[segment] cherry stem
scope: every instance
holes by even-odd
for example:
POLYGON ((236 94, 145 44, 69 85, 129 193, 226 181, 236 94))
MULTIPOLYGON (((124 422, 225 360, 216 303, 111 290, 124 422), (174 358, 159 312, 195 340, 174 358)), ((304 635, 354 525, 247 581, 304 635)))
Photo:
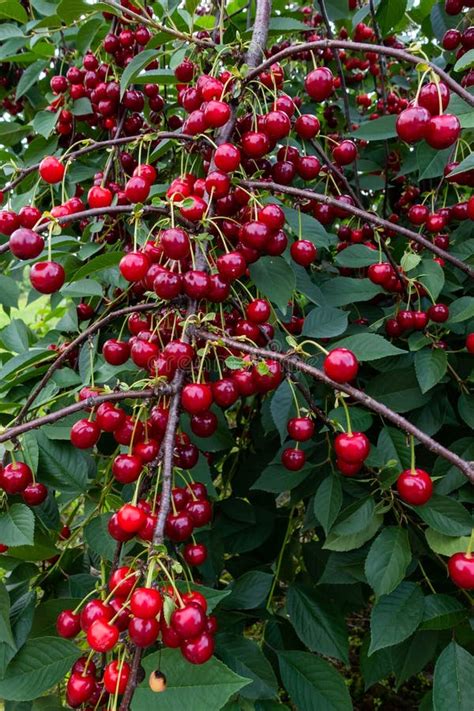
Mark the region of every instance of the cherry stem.
POLYGON ((347 405, 343 396, 339 398, 344 410, 346 418, 347 433, 352 436, 352 429, 350 415, 349 409, 347 405))
POLYGON ((415 439, 413 435, 410 435, 410 445, 411 467, 411 472, 416 475, 416 468, 415 463, 416 465, 415 452, 415 439))
POLYGON ((466 551, 466 556, 469 557, 471 556, 473 548, 474 548, 474 527, 471 531, 471 532, 468 544, 466 551))

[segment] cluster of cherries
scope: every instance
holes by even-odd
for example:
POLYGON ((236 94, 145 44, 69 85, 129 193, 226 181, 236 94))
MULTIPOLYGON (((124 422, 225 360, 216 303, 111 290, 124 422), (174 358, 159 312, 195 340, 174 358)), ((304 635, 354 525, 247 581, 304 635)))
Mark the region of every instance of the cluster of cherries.
MULTIPOLYGON (((102 599, 96 598, 90 600, 79 609, 62 611, 57 618, 56 626, 59 636, 70 639, 83 634, 90 652, 89 657, 82 657, 74 663, 66 686, 67 703, 74 708, 85 705, 87 709, 108 707, 109 695, 116 696, 125 693, 131 672, 131 665, 126 659, 125 644, 129 642, 143 650, 157 643, 168 648, 179 648, 184 658, 193 664, 202 664, 209 660, 215 649, 214 636, 217 630, 217 622, 214 615, 207 615, 207 599, 197 590, 181 593, 172 585, 155 586, 148 583, 144 586, 139 586, 140 574, 126 565, 113 570, 108 582, 108 595, 102 599), (109 655, 99 677, 97 667, 93 660, 94 654, 109 655)), ((150 678, 150 686, 155 691, 154 679, 150 678)))
POLYGON ((25 503, 30 506, 36 506, 41 504, 46 498, 48 494, 47 488, 44 484, 35 481, 31 469, 26 463, 19 461, 14 461, 4 466, 0 464, 0 487, 7 495, 21 495, 25 503))
POLYGON ((453 114, 443 113, 449 104, 450 96, 450 90, 444 82, 431 82, 421 87, 421 88, 413 104, 402 111, 397 118, 396 129, 399 138, 410 144, 424 140, 432 147, 439 150, 448 148, 456 142, 460 135, 461 127, 458 117, 453 114))

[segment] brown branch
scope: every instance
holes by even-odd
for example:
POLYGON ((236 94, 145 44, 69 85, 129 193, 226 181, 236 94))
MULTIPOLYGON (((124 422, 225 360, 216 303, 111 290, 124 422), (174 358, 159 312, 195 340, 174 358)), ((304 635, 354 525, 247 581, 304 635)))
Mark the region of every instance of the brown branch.
POLYGON ((309 407, 316 416, 318 418, 332 431, 337 431, 332 421, 327 416, 325 412, 317 405, 308 388, 299 381, 291 377, 291 373, 288 373, 288 370, 285 366, 285 371, 287 372, 287 376, 293 385, 299 390, 306 401, 309 407))
POLYGON ((269 181, 254 181, 245 180, 240 182, 246 187, 251 189, 255 188, 265 190, 272 192, 278 192, 313 201, 330 205, 334 207, 342 208, 347 212, 367 221, 391 231, 396 232, 421 245, 446 261, 449 262, 467 274, 470 278, 474 278, 474 269, 460 260, 431 242, 421 235, 397 224, 388 221, 371 212, 366 211, 338 200, 311 190, 295 188, 288 186, 282 185, 269 181))
POLYGON ((323 371, 308 364, 290 353, 282 353, 277 351, 267 350, 247 344, 231 338, 211 333, 201 329, 196 329, 196 335, 200 338, 213 342, 225 345, 231 348, 253 356, 257 359, 267 358, 279 361, 287 367, 291 367, 305 373, 336 391, 344 392, 354 400, 396 425, 400 429, 413 436, 430 451, 456 466, 468 479, 474 483, 474 463, 468 462, 433 439, 400 415, 360 390, 350 385, 337 383, 325 375, 323 371))
POLYGON ((402 50, 382 45, 335 39, 325 39, 299 44, 294 44, 274 54, 254 69, 250 70, 242 82, 246 83, 253 80, 263 71, 267 69, 274 63, 301 52, 314 50, 339 48, 351 51, 374 52, 385 56, 389 56, 414 65, 425 64, 445 82, 451 89, 455 93, 465 100, 469 105, 474 107, 474 96, 465 89, 457 82, 450 77, 448 73, 432 62, 414 55, 402 50))
POLYGON ((127 399, 144 399, 168 395, 173 392, 173 386, 164 386, 139 390, 115 391, 95 396, 90 397, 62 408, 47 415, 42 416, 29 421, 6 429, 0 433, 0 443, 14 439, 28 431, 53 423, 63 418, 82 410, 94 407, 104 402, 115 402, 127 399))
POLYGON ((134 653, 131 669, 130 678, 126 689, 119 707, 119 711, 130 711, 130 704, 138 682, 138 673, 141 665, 141 661, 144 650, 140 647, 136 647, 134 653))

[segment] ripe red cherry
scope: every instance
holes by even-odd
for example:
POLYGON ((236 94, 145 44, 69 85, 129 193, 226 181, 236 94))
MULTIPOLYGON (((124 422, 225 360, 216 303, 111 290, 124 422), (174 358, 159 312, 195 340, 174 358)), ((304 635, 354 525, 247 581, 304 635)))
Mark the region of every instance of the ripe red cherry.
POLYGON ((8 495, 13 495, 18 494, 24 491, 28 485, 32 484, 33 478, 30 467, 26 464, 18 461, 7 464, 1 472, 0 470, 0 485, 8 495))
POLYGON ((373 264, 368 267, 367 273, 368 277, 372 283, 383 286, 388 283, 393 273, 393 268, 388 262, 382 263, 373 264))
POLYGON ((42 251, 44 247, 44 239, 37 233, 30 229, 24 228, 19 228, 12 233, 9 240, 9 248, 13 255, 19 259, 23 260, 36 258, 42 251))
POLYGON ((165 532, 167 537, 172 541, 181 542, 189 538, 192 534, 194 528, 192 519, 190 515, 187 511, 181 511, 174 514, 168 515, 165 526, 165 532))
POLYGON ((240 151, 237 147, 229 143, 224 143, 217 148, 214 154, 214 162, 217 168, 227 173, 232 172, 239 167, 241 158, 240 151))
POLYGON ((193 433, 200 437, 210 437, 216 431, 218 424, 217 416, 212 411, 206 411, 201 413, 192 415, 190 423, 193 433))
POLYGON ((294 125, 294 129, 300 137, 307 140, 315 137, 319 133, 320 129, 320 123, 317 117, 311 114, 304 114, 298 117, 294 125))
POLYGON ((114 594, 115 597, 119 598, 126 599, 132 591, 138 579, 138 573, 128 566, 121 566, 114 571, 111 575, 108 582, 108 588, 110 592, 114 594))
POLYGON ((460 552, 451 556, 448 562, 448 570, 451 580, 460 588, 468 590, 474 589, 474 557, 469 554, 460 552))
POLYGON ((113 432, 124 423, 126 417, 125 412, 111 403, 105 402, 100 405, 97 409, 96 416, 96 425, 102 430, 108 432, 113 432))
POLYGON ((474 354, 474 333, 471 333, 467 335, 466 340, 466 348, 469 353, 474 354))
POLYGON ((294 448, 287 448, 283 450, 281 458, 282 463, 285 468, 291 471, 298 471, 304 466, 306 459, 304 451, 294 448))
POLYGON ((112 192, 108 189, 104 187, 98 186, 93 186, 88 193, 87 200, 90 208, 102 208, 110 206, 112 202, 113 196, 112 192))
POLYGON ((44 484, 37 482, 28 485, 23 491, 21 495, 26 504, 30 506, 35 506, 39 505, 44 502, 47 497, 48 493, 47 487, 44 484))
POLYGON ((308 240, 301 239, 292 243, 290 249, 291 256, 296 263, 302 266, 306 267, 313 263, 317 255, 317 250, 313 243, 308 240))
POLYGON ((197 222, 202 219, 207 209, 207 204, 204 199, 196 195, 190 197, 187 201, 180 206, 180 212, 183 217, 193 222, 197 222))
POLYGON ((289 420, 287 424, 287 430, 290 437, 297 441, 307 441, 313 436, 315 429, 314 421, 307 417, 296 417, 289 420))
POLYGON ((399 115, 396 122, 396 130, 399 137, 407 143, 413 143, 421 140, 425 137, 431 116, 427 109, 422 106, 412 106, 402 111, 399 115))
POLYGON ((63 286, 65 279, 65 271, 61 264, 53 261, 39 262, 33 265, 30 272, 30 282, 35 289, 41 293, 46 294, 51 294, 56 292, 63 286))
POLYGON ((241 142, 243 151, 247 157, 256 159, 261 158, 270 150, 270 143, 269 139, 265 133, 261 132, 247 131, 242 137, 241 142))
POLYGON ((258 211, 258 220, 263 223, 272 230, 279 230, 283 228, 285 223, 285 215, 283 210, 276 204, 269 204, 258 211))
POLYGON ((461 132, 461 126, 458 117, 452 114, 442 114, 444 115, 433 116, 428 123, 424 137, 427 143, 432 147, 439 150, 447 148, 455 143, 459 137, 461 132))
POLYGON ((349 382, 357 376, 359 365, 357 358, 351 351, 345 348, 336 348, 329 353, 325 358, 323 367, 327 376, 336 382, 341 383, 349 382))
POLYGON ((114 365, 122 365, 128 360, 130 353, 130 347, 128 342, 122 341, 115 339, 108 339, 104 344, 102 348, 102 353, 107 363, 114 365))
POLYGON ((131 504, 125 504, 117 511, 117 521, 122 530, 128 533, 136 533, 146 522, 146 515, 144 511, 138 507, 131 504))
POLYGON ((324 101, 326 99, 332 94, 334 86, 334 77, 331 71, 326 67, 321 67, 311 71, 306 77, 304 85, 307 93, 312 99, 318 102, 324 101))
POLYGON ((318 176, 321 169, 321 164, 319 160, 314 156, 302 156, 298 158, 296 165, 297 171, 301 178, 306 181, 313 180, 318 176))
POLYGON ((191 500, 186 504, 185 511, 189 515, 194 526, 198 527, 202 527, 208 524, 212 518, 212 504, 206 499, 191 500))
POLYGON ((87 632, 87 640, 89 645, 94 651, 104 653, 109 651, 114 647, 118 640, 119 636, 119 630, 115 625, 111 624, 105 620, 98 619, 92 623, 87 632))
POLYGON ((153 165, 147 164, 140 164, 134 169, 133 173, 133 177, 140 177, 151 184, 154 183, 157 177, 157 172, 153 165))
POLYGON ((433 487, 431 479, 428 473, 421 469, 417 468, 414 470, 408 469, 403 471, 397 479, 397 489, 402 500, 409 504, 417 506, 425 504, 431 498, 433 491, 433 487))
POLYGON ((156 618, 161 611, 163 603, 161 595, 159 591, 153 588, 140 587, 133 592, 130 601, 130 608, 133 615, 143 619, 156 618))
POLYGON ((120 662, 114 659, 105 666, 103 679, 105 688, 107 692, 114 695, 119 694, 124 694, 130 675, 131 670, 130 666, 126 661, 120 662))
POLYGON ((172 228, 162 231, 160 238, 160 243, 166 256, 170 259, 179 260, 188 256, 190 252, 190 242, 188 234, 183 229, 177 228, 172 228))
POLYGON ((207 384, 190 383, 184 386, 181 396, 181 403, 185 411, 191 414, 201 413, 210 409, 213 399, 211 386, 207 384))
POLYGON ((214 401, 217 405, 223 408, 228 408, 238 400, 239 394, 235 384, 231 378, 224 378, 212 383, 211 387, 214 401))
POLYGON ((426 205, 417 204, 411 206, 407 214, 409 220, 412 224, 419 225, 423 224, 428 219, 429 211, 426 205))
POLYGON ((197 605, 191 604, 175 610, 171 615, 170 624, 174 631, 178 634, 181 639, 189 639, 195 637, 205 630, 206 620, 205 614, 201 607, 197 605))
POLYGON ((230 252, 220 256, 216 259, 216 264, 218 271, 222 278, 228 281, 233 281, 244 275, 247 268, 247 264, 242 254, 238 252, 230 252))
POLYGON ((430 306, 427 312, 427 315, 430 320, 436 323, 442 323, 446 321, 449 317, 449 308, 447 305, 440 303, 430 306))
POLYGON ((204 110, 204 117, 207 127, 215 128, 220 127, 226 124, 230 117, 231 113, 230 107, 226 102, 214 100, 210 100, 207 104, 204 110))
POLYGON ((431 82, 423 86, 418 97, 418 103, 429 111, 429 113, 433 116, 440 114, 440 96, 441 98, 441 111, 444 111, 448 107, 450 96, 450 92, 446 84, 442 81, 437 84, 435 82, 431 82))
POLYGON ((448 50, 452 50, 456 49, 459 45, 461 41, 461 32, 455 29, 451 29, 446 31, 442 39, 442 45, 444 49, 448 50))
POLYGON ((128 632, 131 640, 137 647, 144 648, 151 646, 156 640, 160 630, 160 626, 158 622, 155 618, 149 619, 144 619, 137 617, 133 617, 130 622, 128 629, 128 632))
POLYGON ((72 426, 70 434, 70 440, 74 447, 81 449, 86 449, 94 446, 97 442, 100 436, 100 429, 96 422, 90 421, 84 418, 78 421, 72 426))
POLYGON ((92 695, 95 689, 96 683, 94 677, 91 675, 83 675, 74 671, 71 675, 67 683, 66 692, 66 699, 69 706, 73 708, 77 708, 87 701, 92 695))
POLYGON ((158 455, 160 446, 157 440, 153 439, 148 439, 148 440, 141 442, 136 443, 133 447, 133 455, 139 457, 143 462, 148 463, 154 460, 158 455))
POLYGON ((341 166, 348 165, 356 159, 357 155, 357 148, 354 142, 350 140, 344 140, 333 148, 332 155, 336 163, 341 166))
POLYGON ((188 565, 193 566, 200 566, 206 561, 208 553, 207 552, 207 547, 203 544, 187 544, 183 550, 183 556, 188 565))
POLYGON ((80 620, 80 616, 69 609, 61 612, 58 616, 56 623, 56 629, 59 635, 64 638, 73 638, 81 631, 80 620))
POLYGON ((278 140, 285 137, 290 133, 291 127, 290 119, 286 113, 282 111, 277 110, 270 112, 264 116, 263 125, 263 130, 270 139, 274 140, 278 140))
POLYGON ((125 197, 132 203, 142 203, 147 199, 150 191, 150 183, 142 177, 136 176, 128 180, 125 186, 125 197))
POLYGON ((356 463, 363 462, 367 457, 370 451, 370 442, 364 433, 358 432, 353 432, 352 434, 346 433, 339 433, 334 440, 334 446, 337 457, 340 459, 350 463, 356 463))
POLYGON ((271 308, 269 302, 264 299, 255 299, 249 303, 246 308, 246 313, 248 320, 255 324, 261 324, 267 321, 270 316, 271 312, 271 308))
POLYGON ((339 471, 345 476, 354 476, 361 470, 363 463, 359 461, 357 462, 348 462, 341 459, 336 459, 336 465, 339 471))
POLYGON ((42 179, 46 182, 52 184, 58 183, 62 181, 64 175, 65 169, 62 163, 56 158, 52 156, 47 156, 39 163, 39 173, 42 179))
POLYGON ((181 645, 181 651, 186 660, 193 664, 202 664, 208 661, 213 656, 215 645, 214 638, 207 631, 192 639, 185 640, 181 645))
POLYGON ((214 199, 223 197, 228 195, 231 185, 229 176, 223 171, 216 170, 208 173, 208 174, 205 180, 205 186, 207 193, 213 197, 214 199))
POLYGON ((110 620, 112 617, 112 610, 101 601, 96 599, 88 602, 81 611, 80 618, 81 629, 86 633, 95 620, 110 620))
POLYGON ((127 281, 139 281, 145 277, 150 267, 150 262, 148 257, 142 252, 130 252, 122 257, 119 264, 119 268, 121 273, 127 281))

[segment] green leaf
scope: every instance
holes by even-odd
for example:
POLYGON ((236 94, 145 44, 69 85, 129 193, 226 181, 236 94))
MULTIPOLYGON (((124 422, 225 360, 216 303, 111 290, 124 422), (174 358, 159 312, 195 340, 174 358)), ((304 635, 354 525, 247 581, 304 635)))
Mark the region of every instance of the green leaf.
POLYGON ((474 168, 474 153, 471 153, 454 168, 450 172, 447 177, 450 177, 471 169, 474 168))
POLYGON ((346 331, 348 323, 348 313, 339 309, 329 306, 320 306, 309 312, 305 319, 303 329, 303 335, 315 338, 329 338, 338 336, 346 331))
POLYGON ((419 172, 419 180, 424 180, 441 176, 448 161, 451 153, 451 149, 441 150, 432 148, 424 141, 418 145, 416 155, 419 172))
POLYGON ((379 262, 379 255, 377 250, 371 249, 364 245, 360 244, 354 244, 341 251, 336 255, 335 262, 338 266, 354 268, 358 268, 368 266, 379 262))
POLYGON ((458 411, 460 415, 466 424, 472 429, 474 429, 474 396, 471 394, 462 393, 458 400, 458 411))
POLYGON ((271 699, 276 697, 278 690, 278 684, 271 665, 256 642, 244 637, 228 634, 220 634, 217 638, 217 654, 227 666, 242 677, 247 679, 251 679, 252 683, 242 689, 239 694, 245 699, 271 699))
POLYGON ((279 433, 282 444, 288 435, 287 430, 287 426, 288 420, 292 417, 295 410, 295 404, 291 388, 287 380, 284 380, 273 394, 270 405, 270 410, 272 418, 279 433))
POLYGON ((283 314, 286 314, 288 302, 292 295, 296 285, 296 281, 294 272, 284 259, 280 257, 271 257, 267 256, 261 258, 256 262, 250 266, 250 275, 257 288, 273 303, 281 310, 283 314))
POLYGON ((23 96, 38 80, 41 73, 45 68, 47 64, 44 60, 38 60, 27 67, 24 71, 18 82, 16 92, 16 98, 17 100, 23 96))
POLYGON ((391 593, 400 583, 403 579, 411 559, 410 546, 406 529, 395 527, 386 527, 378 536, 371 545, 365 564, 365 574, 368 582, 378 597, 391 593))
POLYGON ((96 2, 92 5, 86 2, 86 0, 61 0, 57 8, 57 15, 67 24, 79 19, 83 15, 88 15, 94 12, 102 10, 111 10, 104 4, 96 2))
POLYGON ((381 287, 374 284, 368 279, 359 279, 347 277, 333 277, 321 285, 321 291, 328 305, 335 306, 340 306, 350 304, 361 301, 368 301, 378 294, 382 293, 381 287))
POLYGON ((310 215, 294 208, 287 207, 283 207, 285 218, 292 231, 297 237, 306 239, 312 242, 317 247, 326 248, 334 241, 320 222, 310 215))
POLYGON ((18 354, 27 351, 29 347, 29 341, 30 331, 22 320, 18 319, 12 319, 8 325, 0 331, 0 341, 6 348, 18 354))
POLYGON ((252 681, 236 674, 213 656, 205 665, 192 665, 186 661, 178 649, 163 649, 144 658, 143 663, 145 670, 145 680, 136 688, 131 707, 132 711, 143 711, 156 708, 157 702, 157 696, 149 687, 148 680, 150 673, 158 668, 167 676, 167 688, 165 693, 159 695, 159 705, 160 711, 175 711, 179 709, 197 711, 209 711, 222 708, 230 697, 252 681))
POLYGON ((28 20, 28 16, 24 8, 18 0, 3 0, 0 4, 0 17, 4 18, 3 17, 16 20, 21 23, 26 23, 28 20))
POLYGON ((66 494, 74 496, 84 493, 87 487, 88 471, 88 457, 85 453, 78 450, 68 443, 49 440, 43 432, 37 432, 39 451, 40 473, 41 479, 44 483, 66 494))
POLYGON ((5 307, 12 307, 16 308, 18 305, 18 301, 20 294, 19 284, 10 277, 2 274, 0 277, 0 303, 5 307))
POLYGON ((467 510, 462 504, 450 497, 434 494, 428 502, 422 506, 416 507, 417 513, 424 522, 432 528, 440 533, 450 536, 464 536, 469 535, 472 529, 472 518, 467 510))
POLYGON ((0 514, 0 541, 5 545, 12 547, 24 545, 32 545, 34 538, 35 519, 32 510, 27 506, 23 504, 13 504, 7 512, 0 514))
POLYGON ((89 547, 97 554, 109 561, 113 561, 116 550, 116 541, 112 538, 108 532, 107 524, 112 514, 104 513, 93 518, 87 525, 84 530, 84 538, 89 547))
POLYGON ((423 349, 416 352, 414 360, 415 370, 421 392, 425 393, 435 386, 444 376, 447 370, 448 361, 446 352, 440 349, 423 349))
POLYGON ((414 275, 419 282, 426 288, 433 298, 435 301, 443 289, 445 281, 444 271, 438 263, 431 259, 423 259, 421 263, 418 266, 414 275))
POLYGON ((429 401, 430 396, 422 393, 419 387, 413 367, 408 369, 391 369, 389 378, 386 373, 382 373, 376 376, 369 381, 366 388, 367 394, 383 403, 383 404, 399 413, 403 413, 423 406, 429 401))
POLYGON ((465 296, 467 297, 462 297, 454 301, 449 308, 450 313, 449 316, 449 323, 460 323, 474 317, 474 297, 465 296))
POLYGON ((456 72, 460 72, 473 66, 474 64, 474 49, 470 49, 458 59, 453 69, 456 72))
POLYGON ((292 18, 286 17, 272 17, 269 24, 269 32, 274 33, 279 33, 305 31, 305 25, 300 21, 292 18))
POLYGON ((431 528, 427 528, 425 531, 425 537, 430 548, 436 553, 447 556, 451 556, 460 551, 466 550, 469 542, 469 536, 462 536, 454 537, 443 534, 431 528))
POLYGON ((375 510, 374 500, 370 497, 358 500, 353 503, 344 509, 338 518, 333 528, 333 533, 345 535, 358 533, 364 529, 371 520, 375 510))
POLYGON ((137 54, 127 66, 123 72, 120 82, 121 98, 123 96, 128 86, 132 83, 135 76, 139 74, 142 69, 143 69, 155 59, 158 53, 156 49, 148 49, 150 50, 145 50, 137 54))
POLYGON ((382 35, 385 36, 395 29, 404 16, 407 4, 407 0, 400 0, 400 2, 393 2, 393 0, 381 0, 376 11, 376 19, 378 22, 382 35))
POLYGON ((88 262, 78 269, 78 270, 73 276, 75 282, 88 276, 91 274, 117 265, 123 255, 119 252, 110 252, 98 256, 88 262))
POLYGON ((441 630, 448 629, 455 626, 466 617, 466 610, 462 604, 452 596, 441 594, 433 594, 425 597, 423 621, 421 628, 431 630, 441 630))
POLYGON ((301 711, 349 711, 353 708, 348 690, 343 678, 328 662, 310 653, 297 651, 278 652, 278 658, 282 680, 284 685, 296 707, 301 711))
POLYGON ((474 657, 465 649, 452 640, 439 656, 435 666, 433 680, 433 711, 472 711, 472 680, 474 676, 474 657))
POLYGON ((57 617, 63 610, 70 609, 74 610, 81 601, 81 598, 60 598, 58 599, 50 599, 36 607, 30 634, 31 638, 57 636, 56 623, 57 617))
POLYGON ((294 583, 289 589, 287 597, 287 610, 290 621, 299 637, 310 650, 328 656, 337 658, 347 664, 349 657, 348 632, 342 615, 331 602, 312 592, 309 587, 294 583))
POLYGON ((368 120, 353 132, 354 137, 370 141, 371 140, 383 140, 397 136, 397 134, 395 126, 397 117, 393 115, 384 116, 374 120, 368 120))
POLYGON ((63 679, 73 663, 81 656, 81 651, 68 640, 51 637, 44 637, 28 640, 9 665, 3 678, 0 682, 0 696, 7 700, 21 701, 35 699, 63 679))
POLYGON ((390 594, 382 596, 373 607, 371 615, 371 641, 369 651, 369 656, 375 651, 398 644, 415 632, 422 620, 424 607, 423 593, 416 583, 403 582, 390 594))
POLYGON ((103 292, 103 286, 98 282, 91 279, 79 279, 81 280, 76 280, 62 288, 62 294, 65 296, 75 297, 98 296, 102 296, 103 292))
POLYGON ((48 138, 52 132, 56 124, 58 116, 58 113, 53 112, 49 111, 39 111, 35 116, 32 122, 32 125, 35 132, 39 134, 45 138, 48 138))
POLYGON ((363 529, 356 533, 338 533, 333 530, 329 533, 323 546, 323 549, 340 552, 351 551, 362 546, 373 537, 383 523, 383 515, 374 513, 372 517, 363 529))
POLYGON ((339 476, 332 475, 325 478, 318 488, 314 499, 313 510, 316 517, 320 523, 326 535, 330 530, 340 511, 343 499, 341 482, 339 476))
POLYGON ((377 334, 367 333, 362 333, 347 337, 337 342, 333 347, 344 347, 350 349, 360 361, 370 361, 382 358, 401 355, 407 352, 395 346, 383 337, 377 334))
POLYGON ((224 608, 242 610, 259 608, 264 603, 268 596, 273 580, 273 575, 265 572, 256 570, 246 572, 233 583, 231 587, 231 594, 224 599, 222 604, 224 608))
POLYGON ((0 582, 0 643, 5 643, 16 651, 16 645, 12 633, 10 621, 10 599, 6 588, 3 582, 0 582))

